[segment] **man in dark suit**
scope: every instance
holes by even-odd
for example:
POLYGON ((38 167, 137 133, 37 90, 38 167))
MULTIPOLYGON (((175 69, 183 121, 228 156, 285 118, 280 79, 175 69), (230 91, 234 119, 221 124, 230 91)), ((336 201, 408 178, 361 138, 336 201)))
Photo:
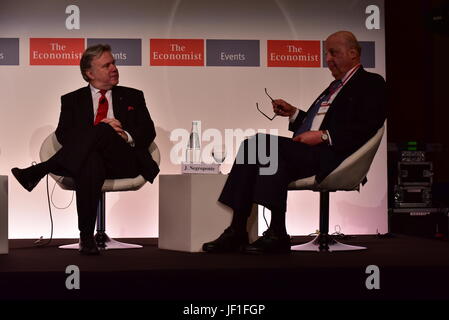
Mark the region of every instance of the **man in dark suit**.
POLYGON ((12 173, 23 187, 30 192, 47 173, 73 177, 76 187, 78 222, 80 233, 80 254, 94 255, 99 253, 94 237, 94 232, 97 208, 101 193, 101 189, 105 179, 137 177, 140 173, 147 181, 152 182, 160 170, 147 150, 156 136, 154 125, 145 103, 143 92, 130 88, 118 86, 119 74, 109 45, 96 45, 86 49, 80 61, 81 74, 89 85, 61 97, 61 111, 56 136, 62 147, 56 154, 47 161, 24 169, 13 168, 12 173))
POLYGON ((385 93, 385 80, 379 75, 365 71, 360 64, 361 48, 355 36, 347 31, 340 31, 329 36, 325 43, 326 60, 332 75, 335 79, 327 89, 323 92, 306 112, 300 110, 281 99, 273 100, 273 109, 276 115, 290 117, 289 129, 295 133, 291 138, 259 135, 247 140, 240 146, 239 153, 220 196, 219 201, 233 209, 233 218, 230 226, 216 240, 203 244, 203 250, 209 252, 226 252, 242 250, 247 253, 278 253, 290 251, 290 238, 286 231, 285 220, 287 193, 289 183, 295 180, 315 175, 320 182, 347 157, 369 140, 384 123, 386 116, 385 93), (262 205, 271 210, 271 222, 267 231, 252 244, 248 244, 248 235, 246 231, 246 224, 253 202, 262 205), (259 148, 270 143, 277 143, 277 152, 275 156, 269 155, 277 168, 274 174, 263 174, 262 169, 267 166, 261 162, 236 161, 240 159, 250 158, 251 145, 257 145, 251 151, 259 153, 259 148))

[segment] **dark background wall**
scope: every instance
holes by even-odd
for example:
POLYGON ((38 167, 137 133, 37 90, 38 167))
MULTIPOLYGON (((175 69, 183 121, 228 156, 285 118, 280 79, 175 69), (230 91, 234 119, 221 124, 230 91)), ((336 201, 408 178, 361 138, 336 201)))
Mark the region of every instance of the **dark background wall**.
POLYGON ((434 182, 439 183, 449 183, 449 149, 448 145, 449 135, 449 27, 448 23, 449 0, 417 0, 407 1, 385 0, 386 48, 386 68, 388 91, 389 114, 388 119, 388 141, 390 146, 414 140, 430 145, 436 151, 428 153, 429 159, 433 161, 434 167, 434 182), (438 17, 442 16, 444 20, 433 20, 433 16, 438 17))

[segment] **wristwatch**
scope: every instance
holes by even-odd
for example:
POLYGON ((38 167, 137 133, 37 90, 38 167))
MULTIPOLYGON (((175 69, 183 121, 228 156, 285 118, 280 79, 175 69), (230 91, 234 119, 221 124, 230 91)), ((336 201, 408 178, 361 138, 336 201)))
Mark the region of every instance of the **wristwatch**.
POLYGON ((329 137, 327 133, 327 131, 323 131, 325 130, 321 131, 322 133, 321 137, 322 141, 328 143, 329 141, 329 137))

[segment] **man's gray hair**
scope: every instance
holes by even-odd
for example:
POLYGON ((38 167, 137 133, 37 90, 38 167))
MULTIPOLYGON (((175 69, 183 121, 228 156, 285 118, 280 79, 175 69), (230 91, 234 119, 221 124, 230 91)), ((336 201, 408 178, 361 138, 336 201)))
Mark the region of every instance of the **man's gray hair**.
POLYGON ((85 81, 90 82, 90 78, 88 77, 86 73, 91 67, 92 60, 99 57, 105 52, 111 52, 111 48, 110 45, 106 44, 98 44, 89 47, 85 50, 80 61, 80 68, 82 76, 83 77, 85 81))

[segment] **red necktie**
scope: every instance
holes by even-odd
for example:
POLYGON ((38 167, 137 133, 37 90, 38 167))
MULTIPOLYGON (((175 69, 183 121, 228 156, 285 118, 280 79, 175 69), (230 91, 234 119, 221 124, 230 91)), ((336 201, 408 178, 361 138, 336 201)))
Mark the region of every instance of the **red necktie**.
POLYGON ((99 102, 97 112, 94 123, 94 125, 97 125, 99 122, 107 117, 108 109, 108 101, 106 97, 105 98, 105 94, 107 90, 100 90, 101 96, 99 100, 99 102))

